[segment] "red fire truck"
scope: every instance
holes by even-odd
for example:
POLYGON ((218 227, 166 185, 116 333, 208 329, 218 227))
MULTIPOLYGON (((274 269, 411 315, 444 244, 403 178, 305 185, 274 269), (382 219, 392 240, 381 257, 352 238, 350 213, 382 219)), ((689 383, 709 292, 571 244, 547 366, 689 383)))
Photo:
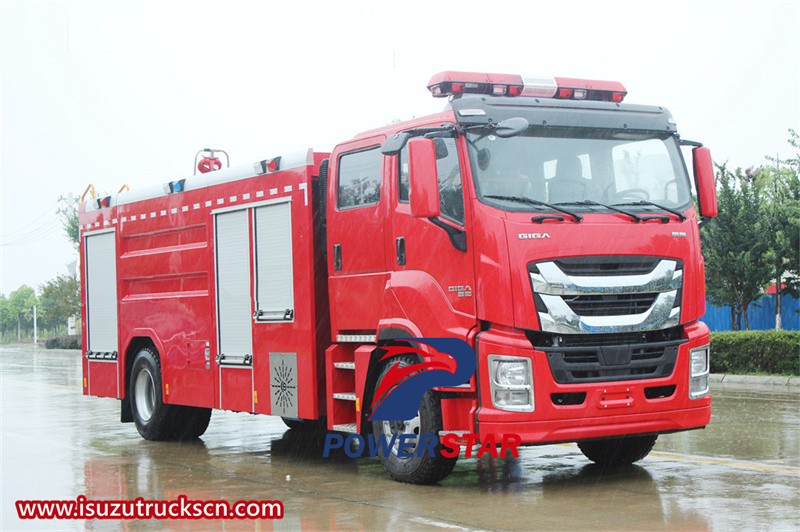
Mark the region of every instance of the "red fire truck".
MULTIPOLYGON (((444 71, 430 79, 428 90, 449 102, 441 113, 369 131, 337 145, 331 154, 306 151, 224 169, 213 154, 200 163, 202 174, 84 202, 80 208, 84 394, 120 399, 122 421, 133 421, 143 438, 154 440, 196 438, 206 430, 212 409, 278 415, 295 429, 319 424, 338 433, 469 435, 472 442, 518 435, 523 445, 575 441, 587 458, 602 464, 629 463, 647 456, 659 434, 704 427, 710 420, 708 328, 703 324, 705 289, 698 225, 716 214, 716 197, 710 153, 701 144, 680 139, 672 116, 665 108, 622 103, 627 90, 617 82, 444 71), (477 370, 466 385, 428 390, 415 420, 400 422, 368 421, 374 390, 394 360, 382 360, 383 346, 415 345, 413 338, 456 338, 466 341, 477 355, 477 370), (681 147, 690 145, 697 207, 681 147)), ((406 457, 395 449, 381 460, 392 478, 413 483, 437 482, 451 471, 457 459, 435 452, 406 457)), ((423 361, 406 354, 398 359, 403 366, 423 361)))

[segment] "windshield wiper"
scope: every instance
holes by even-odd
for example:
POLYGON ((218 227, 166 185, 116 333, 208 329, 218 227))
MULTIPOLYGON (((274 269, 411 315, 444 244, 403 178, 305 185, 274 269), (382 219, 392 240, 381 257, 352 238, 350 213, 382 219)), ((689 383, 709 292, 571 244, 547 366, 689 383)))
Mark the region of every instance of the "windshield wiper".
POLYGON ((668 223, 671 219, 667 216, 641 216, 635 213, 609 205, 589 200, 583 200, 583 201, 559 203, 566 205, 589 205, 603 207, 616 212, 629 216, 637 223, 644 222, 651 220, 659 220, 663 223, 668 223))
POLYGON ((641 201, 627 203, 613 204, 619 206, 652 206, 673 214, 678 217, 680 221, 684 221, 687 217, 684 213, 664 206, 654 202, 647 200, 639 200, 641 201))
POLYGON ((542 206, 565 214, 573 218, 576 223, 580 223, 584 217, 579 214, 552 204, 525 197, 520 197, 500 195, 486 195, 485 198, 501 200, 521 203, 529 205, 542 206))

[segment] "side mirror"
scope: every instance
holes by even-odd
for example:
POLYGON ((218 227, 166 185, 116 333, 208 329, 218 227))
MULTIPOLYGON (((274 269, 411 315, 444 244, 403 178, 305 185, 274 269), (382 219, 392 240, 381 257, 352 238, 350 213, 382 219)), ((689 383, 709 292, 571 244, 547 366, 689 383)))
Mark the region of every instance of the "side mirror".
POLYGON ((436 159, 436 151, 433 139, 417 138, 408 141, 409 158, 410 204, 412 216, 416 218, 425 218, 438 217, 440 213, 440 203, 436 159))
POLYGON ((516 136, 526 131, 529 127, 529 123, 525 118, 519 117, 515 117, 501 121, 497 126, 495 133, 499 138, 508 138, 516 136))
POLYGON ((698 196, 700 216, 704 218, 716 217, 718 212, 714 171, 709 149, 704 147, 697 147, 693 149, 693 161, 695 180, 698 196))
POLYGON ((381 151, 384 155, 391 156, 399 154, 401 150, 405 147, 410 137, 408 133, 402 132, 404 133, 398 133, 391 136, 385 141, 381 151))

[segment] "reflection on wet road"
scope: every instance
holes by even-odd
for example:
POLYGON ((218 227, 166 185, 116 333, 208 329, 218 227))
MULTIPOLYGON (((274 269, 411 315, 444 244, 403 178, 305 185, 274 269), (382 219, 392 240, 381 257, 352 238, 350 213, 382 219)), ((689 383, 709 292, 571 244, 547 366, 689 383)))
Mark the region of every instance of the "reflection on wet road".
POLYGON ((352 459, 342 455, 322 459, 322 441, 288 430, 278 418, 215 411, 208 432, 198 441, 183 444, 142 441, 132 424, 120 424, 118 401, 81 396, 80 354, 73 351, 45 351, 3 346, 0 350, 2 417, 2 513, 0 528, 7 530, 77 529, 88 530, 192 530, 196 529, 233 530, 359 529, 366 530, 626 529, 631 530, 798 530, 800 524, 800 394, 780 387, 712 387, 714 402, 712 425, 705 430, 662 436, 651 456, 631 467, 604 471, 588 462, 573 444, 522 448, 518 459, 461 459, 452 475, 437 486, 410 486, 391 481, 375 458, 352 459), (91 499, 174 499, 183 494, 191 500, 282 500, 286 517, 278 521, 99 521, 19 521, 13 501, 37 499, 73 499, 82 494, 91 499))

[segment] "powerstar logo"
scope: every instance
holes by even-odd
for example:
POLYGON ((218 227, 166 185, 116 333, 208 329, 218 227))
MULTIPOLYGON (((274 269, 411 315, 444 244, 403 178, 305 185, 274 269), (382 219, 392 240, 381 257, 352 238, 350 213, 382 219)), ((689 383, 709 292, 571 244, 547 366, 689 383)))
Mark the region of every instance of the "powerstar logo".
MULTIPOLYGON (((468 382, 476 370, 476 356, 474 350, 463 340, 447 338, 413 338, 409 341, 429 346, 427 350, 406 346, 385 346, 381 361, 400 355, 417 354, 424 362, 403 366, 398 361, 387 371, 376 389, 371 407, 370 421, 382 422, 411 420, 419 416, 419 406, 425 393, 433 387, 454 387, 468 382)), ((517 447, 522 441, 517 434, 504 434, 499 442, 492 433, 485 437, 467 433, 461 434, 449 433, 440 438, 435 434, 383 434, 376 437, 370 433, 366 442, 361 434, 351 434, 345 439, 341 434, 329 433, 326 438, 323 456, 328 457, 331 450, 344 447, 345 453, 351 457, 358 457, 367 449, 370 456, 389 456, 393 449, 399 458, 409 458, 425 454, 434 455, 434 449, 441 443, 443 456, 453 457, 458 455, 461 443, 467 446, 466 457, 472 456, 472 446, 481 441, 478 457, 486 453, 496 457, 498 453, 497 445, 501 445, 499 456, 518 456, 517 447)))
POLYGON ((376 389, 371 407, 370 421, 385 421, 408 420, 417 417, 419 405, 426 391, 435 387, 452 387, 468 382, 474 373, 476 366, 476 355, 472 348, 463 340, 448 338, 436 338, 420 339, 416 338, 411 340, 431 347, 428 353, 420 349, 407 346, 392 346, 382 347, 387 352, 381 357, 381 361, 400 355, 413 353, 428 361, 401 367, 398 362, 394 364, 381 381, 376 389))

